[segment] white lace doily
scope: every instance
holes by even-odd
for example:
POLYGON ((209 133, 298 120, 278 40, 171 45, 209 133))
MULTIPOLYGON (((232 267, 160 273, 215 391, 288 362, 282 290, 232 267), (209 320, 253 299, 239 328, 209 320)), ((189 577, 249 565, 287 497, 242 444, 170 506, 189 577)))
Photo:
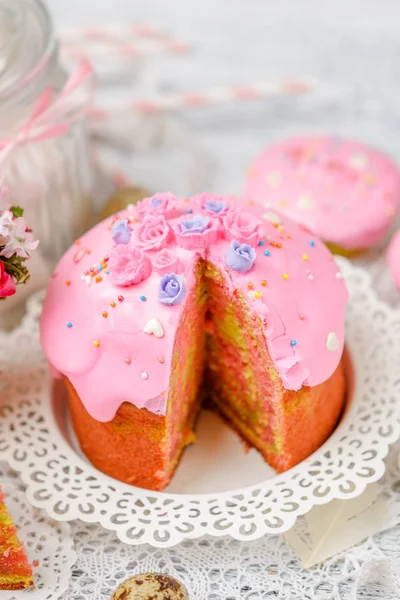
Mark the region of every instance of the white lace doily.
POLYGON ((17 526, 19 539, 24 543, 28 555, 28 559, 31 563, 35 562, 34 573, 34 588, 24 591, 0 592, 0 600, 58 600, 68 588, 72 569, 77 557, 73 547, 73 542, 70 525, 66 523, 60 523, 52 520, 43 512, 35 508, 27 501, 23 486, 8 467, 6 463, 0 463, 0 480, 5 496, 7 507, 17 526))
POLYGON ((325 503, 335 498, 352 498, 363 492, 367 484, 380 478, 384 472, 384 459, 390 446, 400 435, 399 411, 396 405, 400 392, 398 369, 400 362, 400 318, 395 312, 378 301, 371 289, 369 275, 341 258, 340 263, 351 297, 346 319, 347 343, 353 358, 356 384, 350 407, 338 428, 327 442, 312 456, 289 471, 258 484, 234 491, 192 495, 170 494, 139 489, 114 480, 99 472, 83 458, 68 441, 65 418, 53 412, 50 391, 51 383, 38 338, 38 319, 41 307, 40 298, 33 299, 21 327, 10 334, 4 334, 0 340, 0 360, 7 370, 0 375, 3 391, 0 425, 0 456, 19 472, 27 488, 27 494, 31 504, 44 509, 56 520, 80 519, 86 522, 99 522, 107 529, 114 530, 122 541, 129 544, 149 543, 158 547, 174 545, 185 539, 197 538, 207 534, 218 537, 228 534, 238 540, 254 540, 267 533, 280 533, 292 527, 297 517, 309 511, 313 505, 325 503))
MULTIPOLYGON (((394 550, 398 545, 400 526, 369 539, 348 551, 342 553, 310 570, 303 570, 300 561, 282 536, 267 536, 255 541, 243 543, 228 537, 218 539, 207 537, 197 540, 186 540, 175 548, 156 548, 146 545, 135 547, 121 544, 113 532, 103 530, 93 525, 79 523, 72 525, 79 559, 79 567, 75 568, 69 591, 64 600, 107 600, 120 582, 136 573, 150 571, 167 573, 183 581, 192 600, 360 600, 365 599, 398 600, 398 574, 400 562, 395 559, 394 550)), ((388 467, 381 485, 390 500, 390 519, 387 526, 400 522, 400 468, 398 460, 399 444, 387 459, 388 467)), ((295 528, 305 531, 303 518, 299 518, 295 528)))

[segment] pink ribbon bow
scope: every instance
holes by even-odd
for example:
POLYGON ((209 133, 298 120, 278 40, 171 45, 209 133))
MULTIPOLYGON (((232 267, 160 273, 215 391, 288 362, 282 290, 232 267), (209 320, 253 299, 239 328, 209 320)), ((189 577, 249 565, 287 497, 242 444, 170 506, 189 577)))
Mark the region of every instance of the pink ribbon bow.
POLYGON ((0 138, 0 168, 15 148, 28 142, 41 141, 66 134, 69 130, 72 123, 78 120, 86 113, 91 101, 91 85, 84 93, 83 85, 92 80, 93 70, 88 61, 82 60, 76 67, 60 93, 53 100, 53 90, 51 86, 46 88, 36 101, 29 119, 12 138, 0 138))

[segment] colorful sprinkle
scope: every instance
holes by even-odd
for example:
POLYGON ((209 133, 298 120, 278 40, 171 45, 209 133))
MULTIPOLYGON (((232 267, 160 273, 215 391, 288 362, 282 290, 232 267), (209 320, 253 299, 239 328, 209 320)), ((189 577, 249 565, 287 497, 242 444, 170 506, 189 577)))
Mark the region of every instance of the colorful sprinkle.
POLYGON ((278 231, 283 232, 284 230, 284 226, 282 225, 280 225, 277 227, 278 231))
POLYGON ((129 357, 125 357, 124 360, 125 364, 130 365, 131 363, 131 359, 129 357))
POLYGON ((99 347, 100 345, 100 341, 96 339, 96 340, 93 341, 93 345, 96 347, 99 347))
POLYGON ((100 283, 102 281, 102 277, 100 276, 96 276, 95 281, 96 283, 100 283))
POLYGON ((91 250, 87 248, 86 251, 85 249, 86 254, 90 255, 91 254, 91 250))
POLYGON ((66 280, 65 283, 68 287, 69 286, 71 285, 71 281, 70 280, 66 280))
POLYGON ((79 239, 75 240, 74 244, 76 245, 80 245, 80 243, 81 243, 79 239))
POLYGON ((142 295, 141 294, 140 299, 143 303, 144 302, 147 300, 146 296, 142 295))
POLYGON ((309 256, 307 254, 303 254, 303 255, 302 257, 303 261, 307 261, 309 260, 309 256))
POLYGON ((147 380, 148 378, 149 377, 147 372, 143 372, 141 373, 141 377, 143 380, 147 380))
POLYGON ((111 303, 110 301, 110 305, 112 308, 116 307, 116 304, 113 300, 111 303))
POLYGON ((164 362, 164 358, 162 357, 158 357, 158 362, 161 364, 165 363, 164 362))
POLYGON ((282 244, 279 242, 272 241, 270 242, 271 246, 278 248, 282 248, 282 244))
POLYGON ((262 293, 260 291, 256 291, 254 294, 254 297, 258 299, 262 297, 262 293))
POLYGON ((66 326, 68 327, 66 328, 72 328, 73 326, 72 322, 67 322, 66 326))
POLYGON ((271 254, 269 250, 265 250, 264 253, 265 256, 270 256, 270 254, 271 254))
POLYGON ((306 318, 304 313, 300 313, 299 316, 300 320, 305 320, 305 318, 306 318))
POLYGON ((108 317, 108 313, 107 311, 103 311, 102 313, 102 317, 106 318, 108 317))
POLYGON ((253 283, 249 282, 247 287, 251 290, 255 288, 254 287, 253 283))
POLYGON ((310 242, 309 240, 309 244, 311 247, 315 247, 315 241, 311 240, 310 242))
POLYGON ((287 273, 284 273, 282 276, 283 279, 286 280, 290 277, 289 276, 287 273))
POLYGON ((261 284, 263 287, 267 286, 267 280, 263 280, 262 279, 261 284))
POLYGON ((190 208, 186 210, 187 214, 192 214, 193 212, 194 211, 190 208))
POLYGON ((297 345, 297 341, 295 340, 291 340, 290 345, 291 343, 292 348, 293 347, 297 345))
POLYGON ((118 296, 118 301, 121 302, 123 302, 124 301, 124 297, 121 295, 118 296))
POLYGON ((259 246, 263 246, 264 245, 264 241, 262 240, 261 239, 258 243, 259 246))

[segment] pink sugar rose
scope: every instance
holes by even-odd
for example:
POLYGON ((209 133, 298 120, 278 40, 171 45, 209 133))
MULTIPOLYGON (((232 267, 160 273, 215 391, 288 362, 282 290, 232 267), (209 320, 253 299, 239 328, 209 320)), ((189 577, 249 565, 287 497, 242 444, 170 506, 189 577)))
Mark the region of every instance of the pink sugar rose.
POLYGON ((146 279, 150 276, 152 268, 149 258, 139 249, 130 242, 127 244, 120 244, 113 247, 109 257, 108 268, 111 274, 111 280, 116 285, 125 287, 137 284, 146 279))
POLYGON ((225 216, 223 220, 224 234, 225 239, 232 240, 237 240, 238 242, 248 244, 252 246, 256 246, 262 237, 262 221, 254 215, 250 213, 236 211, 232 211, 225 216))
POLYGON ((165 247, 164 249, 157 253, 153 261, 153 265, 156 270, 160 275, 164 275, 170 273, 174 273, 178 274, 184 271, 183 265, 175 253, 165 247))
POLYGON ((232 209, 231 204, 226 196, 220 196, 208 193, 202 193, 192 197, 191 200, 195 212, 199 210, 205 212, 208 216, 217 218, 225 216, 232 209))
POLYGON ((6 272, 4 262, 0 260, 0 298, 3 298, 14 295, 16 291, 16 285, 14 281, 11 276, 6 272))
POLYGON ((145 250, 158 250, 164 248, 170 239, 172 233, 170 228, 163 215, 153 215, 149 214, 144 217, 136 231, 136 244, 145 250))
POLYGON ((175 216, 176 210, 177 198, 172 193, 166 192, 168 193, 158 193, 151 197, 145 198, 140 202, 136 206, 137 213, 140 219, 149 214, 158 215, 163 215, 167 220, 175 216))

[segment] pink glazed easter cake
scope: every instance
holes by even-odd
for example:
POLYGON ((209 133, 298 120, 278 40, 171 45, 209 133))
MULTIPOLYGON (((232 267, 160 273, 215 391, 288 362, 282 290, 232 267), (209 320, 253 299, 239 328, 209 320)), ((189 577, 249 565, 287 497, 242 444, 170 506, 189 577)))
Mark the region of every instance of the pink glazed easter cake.
POLYGON ((400 169, 389 156, 360 142, 329 136, 316 135, 287 139, 273 144, 257 157, 250 169, 245 190, 245 197, 273 210, 277 209, 306 226, 329 245, 336 252, 349 255, 368 249, 384 238, 395 218, 400 206, 400 169))
POLYGON ((330 252, 321 241, 288 218, 254 205, 208 194, 179 199, 168 193, 159 193, 99 224, 79 239, 60 261, 49 284, 41 321, 41 336, 44 350, 54 371, 64 378, 69 390, 69 402, 74 428, 83 451, 97 468, 117 479, 150 489, 161 490, 169 483, 184 448, 195 440, 194 426, 204 396, 249 445, 256 447, 277 471, 283 471, 298 463, 319 447, 334 429, 343 407, 346 387, 342 356, 344 345, 344 314, 348 296, 345 285, 330 252))

